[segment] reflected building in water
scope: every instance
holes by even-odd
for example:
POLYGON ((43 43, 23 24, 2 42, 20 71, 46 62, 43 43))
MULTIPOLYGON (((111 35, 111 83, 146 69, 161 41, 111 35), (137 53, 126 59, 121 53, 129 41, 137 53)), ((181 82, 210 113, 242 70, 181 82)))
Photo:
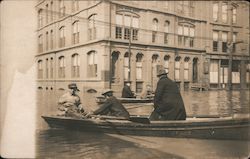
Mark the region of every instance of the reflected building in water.
POLYGON ((170 78, 177 82, 181 90, 187 90, 193 87, 202 86, 212 89, 220 89, 227 88, 228 79, 229 57, 227 50, 227 43, 233 41, 232 58, 232 78, 233 88, 249 88, 249 74, 250 70, 249 53, 249 3, 245 1, 237 1, 233 2, 221 1, 117 1, 110 0, 86 1, 74 0, 70 1, 62 0, 40 0, 36 7, 38 15, 38 27, 37 31, 38 43, 38 53, 36 57, 38 68, 38 88, 43 97, 50 96, 59 97, 71 82, 75 82, 83 94, 88 91, 94 89, 99 92, 104 88, 112 88, 119 97, 124 83, 131 82, 131 89, 139 94, 149 86, 154 90, 157 82, 156 71, 157 65, 163 65, 169 73, 170 78))

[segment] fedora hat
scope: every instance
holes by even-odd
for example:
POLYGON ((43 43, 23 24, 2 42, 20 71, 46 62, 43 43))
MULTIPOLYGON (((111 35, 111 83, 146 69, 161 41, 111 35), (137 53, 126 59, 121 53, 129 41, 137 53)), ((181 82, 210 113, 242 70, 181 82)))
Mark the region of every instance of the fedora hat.
POLYGON ((163 75, 168 74, 168 70, 167 72, 164 67, 160 65, 160 66, 157 67, 157 76, 159 76, 163 75))
POLYGON ((109 89, 105 89, 102 93, 102 95, 104 95, 110 92, 114 93, 113 92, 113 90, 109 89))
POLYGON ((76 87, 78 86, 74 83, 72 83, 68 85, 69 90, 70 89, 73 89, 79 91, 81 91, 76 87))

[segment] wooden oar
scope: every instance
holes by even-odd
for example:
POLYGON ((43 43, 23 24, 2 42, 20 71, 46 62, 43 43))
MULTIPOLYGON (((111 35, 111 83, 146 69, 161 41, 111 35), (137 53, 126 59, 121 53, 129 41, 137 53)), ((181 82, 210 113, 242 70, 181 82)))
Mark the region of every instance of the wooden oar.
POLYGON ((96 118, 104 120, 128 120, 133 122, 146 124, 150 124, 150 122, 149 118, 140 116, 130 116, 130 117, 129 119, 122 117, 109 116, 103 115, 90 115, 90 117, 96 118))

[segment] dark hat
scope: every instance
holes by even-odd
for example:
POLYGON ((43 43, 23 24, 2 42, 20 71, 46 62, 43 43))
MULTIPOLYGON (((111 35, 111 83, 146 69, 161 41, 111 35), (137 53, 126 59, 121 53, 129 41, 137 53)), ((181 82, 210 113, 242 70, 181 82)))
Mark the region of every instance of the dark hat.
POLYGON ((163 66, 159 66, 157 69, 157 76, 159 76, 163 75, 168 74, 168 70, 167 72, 163 66))
POLYGON ((79 91, 81 91, 76 87, 78 86, 74 83, 72 83, 68 85, 69 90, 70 89, 73 89, 79 91))
POLYGON ((102 93, 102 95, 104 95, 110 92, 114 93, 113 92, 113 90, 109 89, 105 89, 102 93))

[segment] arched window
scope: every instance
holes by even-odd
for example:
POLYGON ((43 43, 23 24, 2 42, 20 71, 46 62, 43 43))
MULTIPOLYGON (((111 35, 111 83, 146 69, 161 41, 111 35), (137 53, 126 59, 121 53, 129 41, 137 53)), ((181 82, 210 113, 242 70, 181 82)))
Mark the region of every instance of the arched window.
POLYGON ((187 81, 189 80, 189 62, 190 58, 189 57, 185 57, 184 60, 184 80, 187 81))
POLYGON ((50 78, 53 78, 53 74, 54 68, 53 70, 54 66, 54 62, 53 58, 50 58, 50 78))
POLYGON ((47 57, 46 60, 45 69, 46 73, 45 71, 46 79, 50 78, 49 77, 49 61, 47 57))
POLYGON ((169 36, 168 33, 169 35, 169 28, 170 22, 169 21, 165 21, 164 28, 164 44, 168 44, 168 40, 169 36))
POLYGON ((142 62, 143 54, 139 53, 136 55, 136 78, 137 80, 141 80, 142 78, 142 62))
POLYGON ((169 72, 169 62, 170 56, 169 55, 165 55, 164 58, 164 67, 166 72, 169 72))
POLYGON ((158 21, 155 17, 153 20, 152 29, 153 30, 152 35, 152 41, 153 43, 156 42, 157 33, 158 29, 158 21))
POLYGON ((63 25, 61 28, 60 26, 59 33, 59 47, 64 47, 65 45, 65 28, 63 25))
POLYGON ((179 81, 180 79, 180 61, 181 57, 179 56, 178 55, 175 59, 175 80, 179 81))
POLYGON ((44 61, 40 60, 38 62, 38 79, 42 79, 43 77, 43 62, 44 61))
POLYGON ((65 15, 65 10, 66 8, 65 7, 64 0, 59 0, 59 15, 60 17, 64 17, 65 15))
POLYGON ((80 43, 79 42, 79 21, 75 21, 72 25, 73 27, 72 42, 74 44, 80 43))
POLYGON ((98 61, 97 52, 95 51, 90 51, 87 55, 87 61, 88 59, 87 65, 88 63, 87 72, 87 76, 90 77, 97 77, 97 73, 98 65, 97 67, 98 61))
POLYGON ((80 59, 78 54, 73 54, 72 57, 72 77, 79 77, 80 76, 79 71, 80 73, 79 69, 80 71, 80 59))
POLYGON ((43 36, 41 33, 38 37, 38 52, 43 52, 43 36))
POLYGON ((43 11, 44 10, 40 9, 38 11, 38 27, 42 27, 43 25, 43 11))
POLYGON ((198 82, 198 58, 194 58, 193 61, 193 81, 194 83, 198 82))
POLYGON ((62 56, 60 57, 59 58, 59 70, 58 74, 59 78, 64 78, 65 76, 65 66, 66 68, 65 58, 66 57, 62 56))
POLYGON ((152 57, 152 66, 151 64, 152 70, 151 74, 152 78, 151 77, 152 84, 152 88, 153 90, 156 89, 157 81, 158 81, 157 72, 157 67, 159 56, 158 54, 154 54, 152 57))
POLYGON ((124 80, 129 80, 129 70, 130 72, 129 67, 129 54, 127 51, 124 56, 124 66, 123 64, 124 68, 124 80))
POLYGON ((112 82, 116 82, 115 81, 117 77, 118 73, 117 71, 119 70, 118 66, 119 67, 118 61, 119 57, 119 52, 113 52, 112 55, 112 65, 111 70, 112 68, 111 72, 112 70, 111 74, 112 72, 112 82))
POLYGON ((96 14, 92 14, 88 19, 88 29, 89 37, 88 35, 90 41, 91 40, 92 40, 96 38, 96 17, 97 15, 96 14))
POLYGON ((78 11, 79 9, 79 0, 73 0, 72 3, 72 12, 78 11))

